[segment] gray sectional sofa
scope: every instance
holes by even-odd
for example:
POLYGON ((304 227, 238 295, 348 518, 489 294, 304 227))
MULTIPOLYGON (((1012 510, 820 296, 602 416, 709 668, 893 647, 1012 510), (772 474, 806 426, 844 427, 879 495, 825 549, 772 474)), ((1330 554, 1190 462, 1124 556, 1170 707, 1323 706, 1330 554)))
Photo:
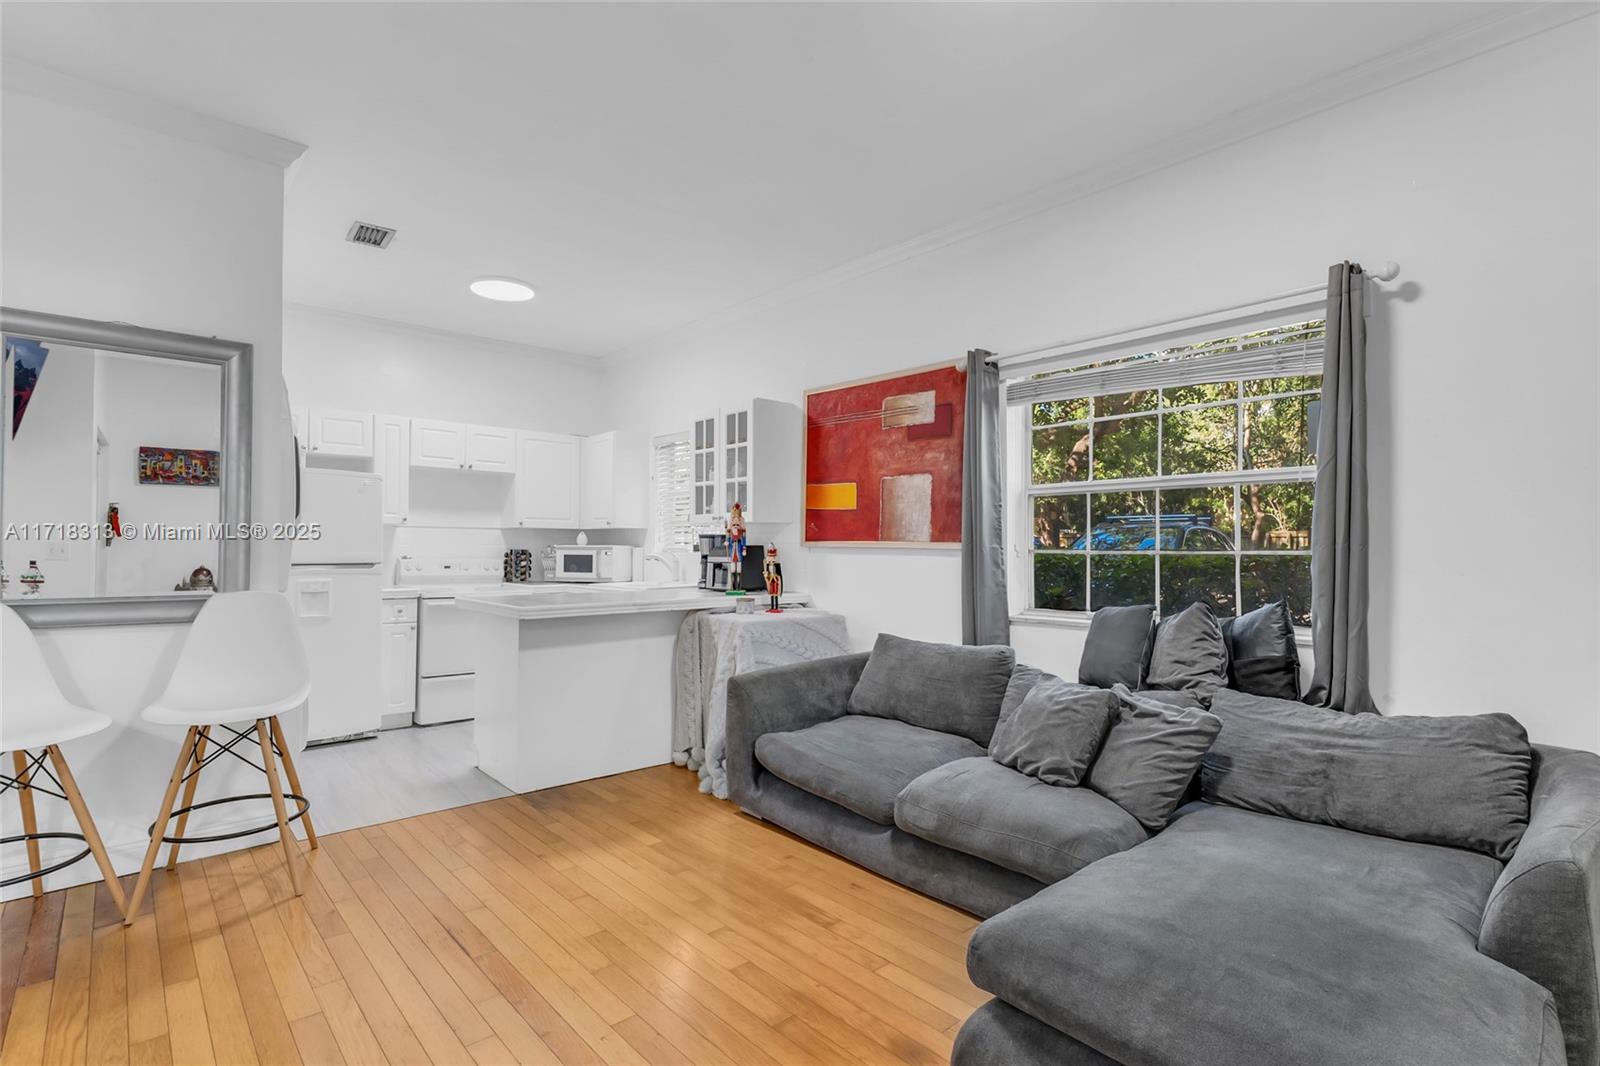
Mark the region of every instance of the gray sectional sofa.
POLYGON ((995 676, 1012 668, 1009 649, 964 649, 951 660, 906 671, 898 719, 857 707, 866 654, 743 674, 728 683, 727 764, 732 798, 741 808, 912 888, 986 918, 968 948, 970 978, 996 998, 969 1019, 955 1042, 954 1063, 1122 1063, 1131 1066, 1420 1063, 1600 1065, 1600 756, 1528 744, 1510 718, 1488 715, 1463 737, 1370 715, 1376 730, 1341 738, 1332 759, 1305 763, 1316 734, 1251 732, 1264 708, 1230 696, 1220 737, 1201 774, 1208 799, 1192 799, 1153 835, 1116 804, 1087 787, 1059 788, 999 764, 985 750, 996 721, 1016 706, 1015 693, 996 692, 995 676), (1407 804, 1408 783, 1459 770, 1482 792, 1461 803, 1440 801, 1462 791, 1448 780, 1407 804), (1372 753, 1389 753, 1393 771, 1370 777, 1372 753), (1364 802, 1337 803, 1339 789, 1365 791, 1364 802))

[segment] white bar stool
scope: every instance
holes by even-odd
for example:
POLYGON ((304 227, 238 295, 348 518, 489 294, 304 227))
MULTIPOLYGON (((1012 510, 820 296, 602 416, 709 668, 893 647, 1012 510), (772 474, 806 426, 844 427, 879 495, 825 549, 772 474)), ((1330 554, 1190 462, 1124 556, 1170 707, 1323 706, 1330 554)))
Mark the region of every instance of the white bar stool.
POLYGON ((2 839, 5 844, 26 842, 30 873, 3 880, 1 888, 31 879, 34 898, 43 895, 42 878, 92 855, 118 908, 127 913, 123 892, 90 813, 59 745, 96 733, 112 724, 108 716, 70 703, 60 691, 33 633, 14 609, 0 605, 0 647, 5 657, 0 669, 0 752, 11 752, 15 777, 0 776, 0 792, 16 788, 25 832, 2 839), (38 832, 33 795, 36 791, 67 800, 82 832, 38 832), (78 840, 86 845, 84 851, 41 870, 39 841, 48 839, 78 840), (40 772, 60 788, 57 792, 37 782, 40 772), (54 773, 44 764, 48 758, 54 773))
POLYGON ((180 845, 233 839, 277 828, 296 897, 302 893, 291 822, 302 819, 310 848, 318 846, 308 807, 278 716, 305 703, 310 690, 310 671, 297 623, 287 598, 275 591, 245 591, 213 594, 195 618, 165 692, 141 713, 146 722, 188 728, 155 822, 150 826, 150 843, 126 913, 136 914, 145 892, 162 842, 172 844, 166 868, 175 868, 180 845), (265 773, 270 793, 231 796, 195 804, 194 797, 201 769, 226 753, 265 773), (184 837, 190 813, 228 803, 271 797, 277 821, 245 830, 202 836, 184 837), (254 740, 263 760, 259 765, 233 749, 248 737, 254 740), (224 730, 233 737, 206 753, 213 729, 224 730), (291 790, 285 794, 276 769, 281 759, 291 790), (178 820, 174 834, 166 835, 167 824, 175 814, 178 820), (183 807, 173 810, 180 786, 184 788, 183 807), (253 721, 253 728, 237 729, 228 723, 253 721), (288 814, 286 800, 295 800, 296 812, 288 814))

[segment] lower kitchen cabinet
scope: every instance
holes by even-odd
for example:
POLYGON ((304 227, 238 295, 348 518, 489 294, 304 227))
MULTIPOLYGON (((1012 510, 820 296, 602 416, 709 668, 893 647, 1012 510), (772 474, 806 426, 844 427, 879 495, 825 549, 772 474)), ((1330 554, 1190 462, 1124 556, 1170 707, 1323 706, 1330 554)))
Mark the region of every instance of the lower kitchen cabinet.
POLYGON ((417 599, 413 597, 384 600, 382 653, 383 705, 380 729, 390 729, 413 725, 417 696, 418 640, 417 599))

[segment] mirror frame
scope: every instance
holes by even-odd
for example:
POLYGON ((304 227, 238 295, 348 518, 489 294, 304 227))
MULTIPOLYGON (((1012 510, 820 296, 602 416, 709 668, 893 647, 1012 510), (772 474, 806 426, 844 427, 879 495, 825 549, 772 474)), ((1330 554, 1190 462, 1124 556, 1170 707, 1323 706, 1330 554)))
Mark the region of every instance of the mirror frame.
MULTIPOLYGON (((219 366, 222 374, 221 421, 220 520, 230 531, 248 528, 251 519, 250 490, 252 423, 252 345, 244 343, 0 306, 0 332, 41 341, 219 366)), ((34 628, 45 628, 184 623, 191 621, 207 600, 204 594, 171 593, 129 596, 79 597, 33 602, 7 601, 34 628)), ((232 592, 250 587, 250 537, 233 535, 220 541, 216 590, 232 592)), ((7 399, 0 424, 0 535, 4 532, 3 491, 5 445, 10 437, 10 381, 0 390, 7 399)))

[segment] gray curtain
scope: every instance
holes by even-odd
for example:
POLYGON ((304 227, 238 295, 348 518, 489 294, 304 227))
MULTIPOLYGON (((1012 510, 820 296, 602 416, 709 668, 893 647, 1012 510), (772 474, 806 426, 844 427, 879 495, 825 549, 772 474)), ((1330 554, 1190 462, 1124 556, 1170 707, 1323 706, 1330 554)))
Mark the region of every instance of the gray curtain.
POLYGON ((998 368, 988 362, 991 352, 975 350, 968 353, 962 491, 962 631, 965 644, 1009 644, 1009 626, 1002 516, 1003 491, 1003 460, 1000 441, 1001 425, 1000 384, 998 368))
POLYGON ((1305 702, 1351 713, 1377 713, 1370 691, 1367 617, 1369 606, 1365 295, 1361 266, 1346 262, 1330 267, 1326 314, 1326 333, 1312 533, 1312 622, 1314 666, 1305 702))

